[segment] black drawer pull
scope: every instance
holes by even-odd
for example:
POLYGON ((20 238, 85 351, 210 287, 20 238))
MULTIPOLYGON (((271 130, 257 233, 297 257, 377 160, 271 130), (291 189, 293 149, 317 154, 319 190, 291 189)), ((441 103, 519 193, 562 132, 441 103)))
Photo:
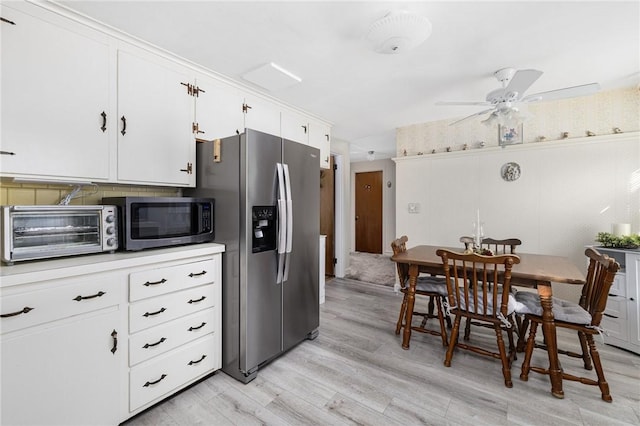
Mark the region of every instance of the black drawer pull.
POLYGON ((114 329, 111 334, 111 336, 113 340, 113 346, 111 350, 110 350, 114 355, 117 350, 118 342, 117 334, 118 334, 116 330, 114 329))
POLYGON ((160 378, 158 380, 154 381, 148 381, 142 386, 145 387, 149 387, 150 385, 154 385, 158 383, 163 380, 163 379, 168 376, 166 374, 162 374, 160 378))
POLYGON ((158 285, 166 282, 167 280, 163 278, 164 279, 162 279, 158 281, 152 282, 148 281, 142 285, 146 286, 157 285, 158 285))
POLYGON ((197 300, 190 299, 187 303, 191 304, 196 303, 198 303, 204 301, 206 298, 206 296, 203 296, 199 299, 195 299, 197 300))
POLYGON ((22 310, 15 312, 7 314, 4 314, 0 315, 1 318, 3 318, 15 316, 22 314, 25 314, 29 312, 35 308, 25 307, 22 310))
POLYGON ((199 360, 195 361, 191 361, 187 364, 190 365, 194 365, 199 363, 203 361, 206 357, 206 355, 202 355, 202 356, 199 360))
POLYGON ((162 343, 167 340, 166 338, 162 337, 160 340, 155 343, 149 344, 150 343, 146 343, 143 347, 144 349, 156 346, 162 343))
POLYGON ((159 310, 155 312, 150 313, 148 312, 147 312, 142 316, 147 317, 157 315, 167 310, 164 307, 159 310))
POLYGON ((604 316, 615 319, 619 319, 617 318, 619 317, 615 316, 605 313, 603 313, 604 316))
POLYGON ((206 322, 201 322, 203 323, 199 326, 195 327, 189 327, 188 331, 192 331, 200 329, 206 325, 206 322))
POLYGON ((99 292, 93 295, 89 296, 83 296, 79 295, 76 297, 71 300, 79 301, 96 298, 96 297, 100 297, 106 294, 105 292, 99 291, 99 292))
POLYGON ((208 272, 204 270, 202 272, 198 273, 191 273, 187 276, 192 277, 202 276, 204 275, 208 272))

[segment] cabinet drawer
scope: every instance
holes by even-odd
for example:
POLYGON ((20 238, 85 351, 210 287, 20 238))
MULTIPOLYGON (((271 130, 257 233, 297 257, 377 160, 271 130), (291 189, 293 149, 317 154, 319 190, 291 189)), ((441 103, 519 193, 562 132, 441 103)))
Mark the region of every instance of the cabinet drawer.
POLYGON ((628 318, 627 306, 628 302, 626 297, 610 295, 607 300, 606 308, 604 313, 604 317, 613 317, 618 319, 626 323, 628 318))
POLYGON ((205 310, 140 332, 130 337, 129 342, 129 364, 132 366, 173 349, 186 343, 211 333, 218 329, 216 308, 210 308, 205 310))
POLYGON ((217 283, 194 288, 149 299, 144 300, 130 305, 129 310, 129 332, 133 333, 204 309, 213 307, 216 303, 215 299, 217 283))
POLYGON ((617 273, 614 278, 614 280, 610 288, 609 293, 611 295, 622 296, 626 296, 626 273, 617 273))
POLYGON ((220 367, 219 355, 220 351, 213 334, 211 334, 181 347, 175 350, 132 368, 130 374, 130 411, 133 411, 146 404, 162 397, 191 381, 220 367))
POLYGON ((605 342, 610 343, 613 339, 617 339, 625 341, 628 341, 629 334, 628 329, 628 324, 626 319, 615 318, 613 317, 609 317, 605 315, 602 319, 601 325, 605 330, 606 332, 604 336, 605 342))
POLYGON ((217 263, 215 259, 207 259, 201 261, 182 264, 174 266, 154 269, 131 273, 129 276, 129 295, 130 301, 134 301, 156 296, 205 284, 211 283, 215 282, 217 263))
POLYGON ((0 300, 0 326, 1 333, 5 333, 39 324, 73 316, 119 304, 120 300, 118 287, 113 278, 106 277, 102 278, 91 277, 64 281, 51 281, 51 288, 7 296, 3 296, 0 300), (71 284, 63 284, 67 281, 71 284))

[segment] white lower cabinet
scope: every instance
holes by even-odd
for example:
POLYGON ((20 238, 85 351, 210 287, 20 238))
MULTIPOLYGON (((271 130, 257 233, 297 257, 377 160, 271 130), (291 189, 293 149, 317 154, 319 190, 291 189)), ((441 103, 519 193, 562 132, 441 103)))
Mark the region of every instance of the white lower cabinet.
POLYGON ((27 291, 5 296, 5 291, 0 292, 1 326, 1 425, 31 425, 35 424, 62 425, 116 424, 121 421, 120 401, 122 374, 126 352, 127 331, 122 326, 123 291, 110 274, 98 274, 77 279, 46 281, 25 286, 27 291))
POLYGON ((134 414, 192 382, 216 370, 221 368, 221 261, 219 256, 181 263, 161 268, 155 268, 129 274, 129 362, 130 370, 129 411, 134 414))
POLYGON ((606 307, 601 324, 605 331, 604 338, 606 343, 640 354, 640 252, 634 251, 596 247, 599 251, 616 259, 621 266, 610 289, 606 307))
POLYGON ((221 255, 225 246, 212 243, 143 252, 104 254, 19 264, 0 268, 0 360, 1 364, 0 425, 116 425, 194 382, 221 368, 221 255))

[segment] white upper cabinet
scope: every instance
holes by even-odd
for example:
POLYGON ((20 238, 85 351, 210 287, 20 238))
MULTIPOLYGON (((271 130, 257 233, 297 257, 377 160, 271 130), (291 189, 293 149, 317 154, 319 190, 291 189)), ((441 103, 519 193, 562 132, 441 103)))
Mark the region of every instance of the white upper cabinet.
POLYGON ((331 129, 329 125, 320 122, 312 121, 309 124, 309 144, 319 149, 320 151, 320 167, 327 169, 330 167, 330 151, 331 129))
POLYGON ((99 181, 109 179, 109 137, 114 130, 115 118, 109 104, 109 41, 104 35, 56 15, 46 15, 42 18, 3 5, 0 10, 1 22, 1 107, 0 170, 2 175, 68 179, 79 178, 99 181))
POLYGON ((244 116, 243 112, 244 94, 234 87, 216 79, 203 75, 196 75, 196 87, 200 90, 196 98, 195 115, 195 122, 197 126, 196 137, 206 140, 219 139, 243 132, 244 126, 244 116))
POLYGON ((192 128, 194 112, 194 96, 189 93, 189 87, 193 87, 193 80, 188 69, 182 69, 175 63, 147 53, 141 50, 133 52, 118 50, 118 181, 155 184, 163 184, 169 186, 194 186, 195 143, 192 128))
POLYGON ((309 118, 292 110, 283 110, 281 114, 281 136, 282 138, 298 142, 305 144, 309 144, 309 118))
POLYGON ((242 108, 244 112, 244 127, 249 128, 270 134, 279 136, 281 135, 280 120, 280 107, 274 103, 272 103, 265 99, 255 95, 247 94, 242 108))

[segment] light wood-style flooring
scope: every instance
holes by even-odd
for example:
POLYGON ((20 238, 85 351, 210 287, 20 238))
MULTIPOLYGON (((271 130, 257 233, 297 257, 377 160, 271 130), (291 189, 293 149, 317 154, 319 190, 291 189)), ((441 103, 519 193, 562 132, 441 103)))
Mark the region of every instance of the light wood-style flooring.
MULTIPOLYGON (((512 367, 514 387, 510 389, 504 387, 500 361, 463 351, 456 351, 450 369, 443 366, 444 350, 439 337, 413 333, 409 351, 401 348, 401 337, 393 333, 402 298, 387 287, 344 279, 332 279, 326 283, 326 302, 321 309, 320 335, 314 341, 306 341, 260 370, 256 379, 245 385, 220 372, 126 422, 126 426, 155 425, 508 425, 640 425, 640 356, 597 342, 613 399, 612 404, 601 401, 599 388, 572 382, 564 382, 565 399, 551 397, 548 377, 531 372, 528 383, 519 379, 522 353, 512 367)), ((496 344, 493 331, 473 327, 471 339, 486 339, 489 344, 496 344)), ((561 357, 563 368, 583 374, 581 361, 561 357)), ((559 332, 559 344, 577 349, 577 339, 568 333, 559 332)), ((544 366, 545 352, 536 349, 533 361, 544 366)))

